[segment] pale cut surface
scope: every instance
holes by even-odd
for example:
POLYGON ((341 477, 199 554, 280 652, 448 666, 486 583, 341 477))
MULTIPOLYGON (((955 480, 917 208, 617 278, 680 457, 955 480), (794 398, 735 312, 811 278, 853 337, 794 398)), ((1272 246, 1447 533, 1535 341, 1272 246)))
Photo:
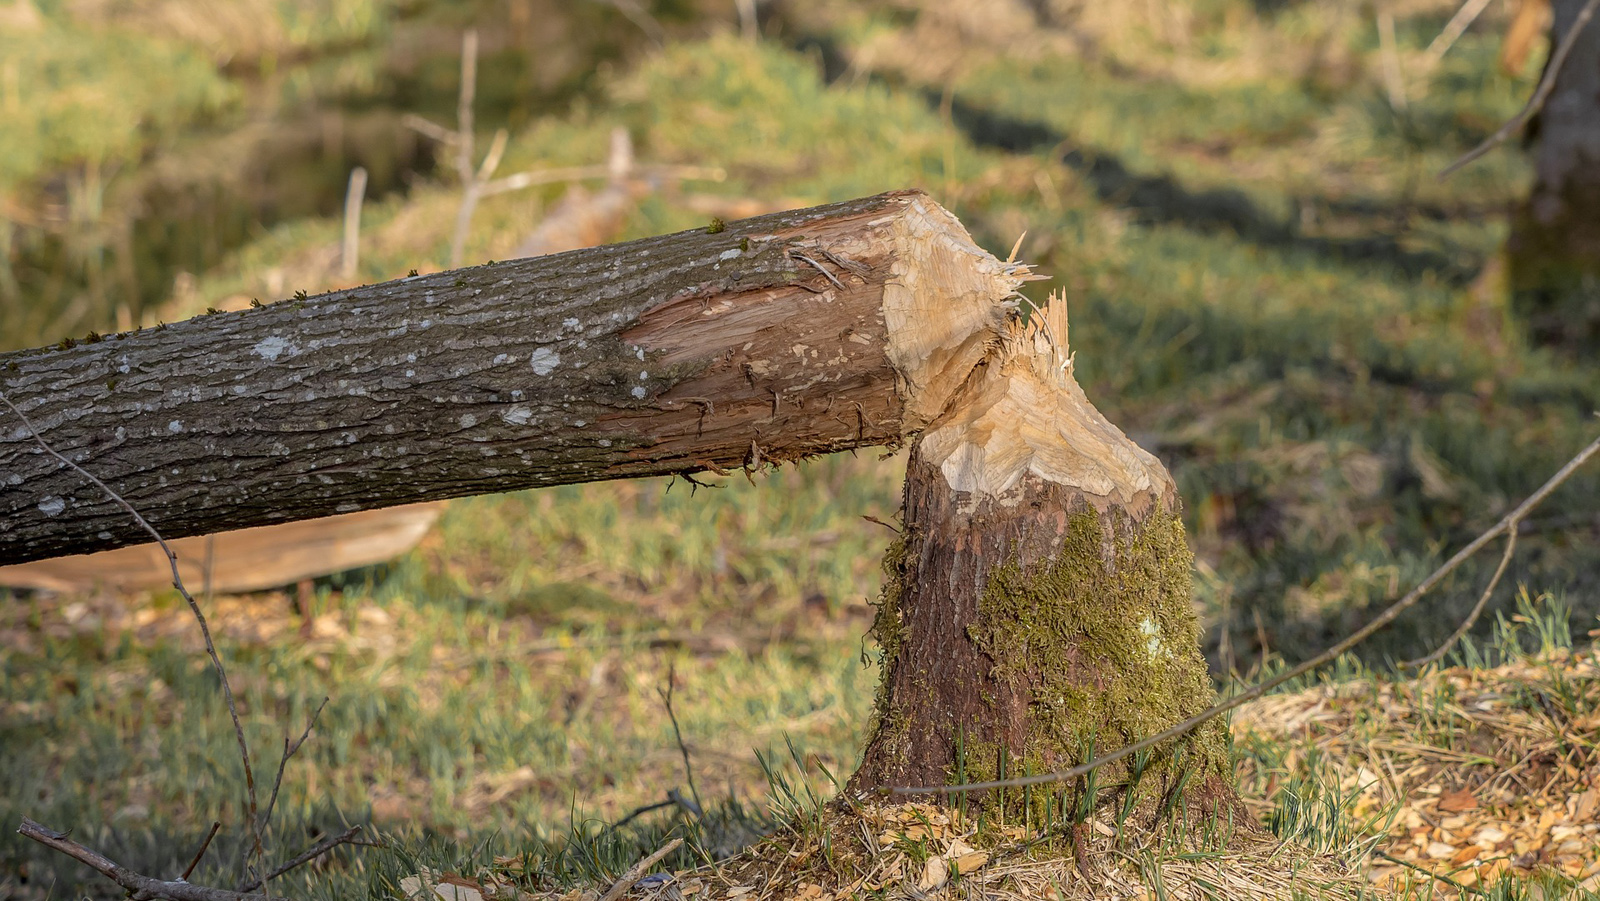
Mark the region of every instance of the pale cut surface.
POLYGON ((917 197, 895 223, 892 275, 884 288, 883 308, 888 339, 887 355, 896 369, 899 393, 906 399, 903 417, 907 434, 918 432, 946 410, 955 392, 1001 339, 1006 314, 1015 308, 1016 290, 1032 276, 1026 265, 1001 261, 975 245, 966 230, 952 214, 937 205, 917 197))
POLYGON ((1091 404, 1073 376, 1072 358, 1067 348, 1065 302, 1057 296, 1026 325, 1013 323, 997 356, 950 415, 936 423, 922 438, 922 453, 938 467, 969 511, 985 498, 1010 507, 1023 499, 1022 483, 1030 477, 1076 489, 1101 511, 1117 507, 1141 511, 1152 499, 1173 499, 1176 490, 1160 461, 1125 436, 1091 404))

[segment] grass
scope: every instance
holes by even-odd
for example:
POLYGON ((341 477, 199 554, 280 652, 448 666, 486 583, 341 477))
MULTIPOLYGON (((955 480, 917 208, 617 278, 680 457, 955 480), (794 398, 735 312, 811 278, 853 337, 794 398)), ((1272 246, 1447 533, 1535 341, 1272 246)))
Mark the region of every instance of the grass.
MULTIPOLYGON (((729 180, 684 189, 809 204, 916 184, 931 189, 999 255, 1026 229, 1023 253, 1068 293, 1079 377, 1098 406, 1173 468, 1199 558, 1198 598, 1216 671, 1260 674, 1316 651, 1401 593, 1535 486, 1592 435, 1600 389, 1594 366, 1530 348, 1507 312, 1492 264, 1506 229, 1492 209, 1526 188, 1525 160, 1509 148, 1443 183, 1430 174, 1513 111, 1531 83, 1492 75, 1493 29, 1471 31, 1431 74, 1418 61, 1450 5, 1414 2, 1395 13, 1411 103, 1399 113, 1383 99, 1373 23, 1321 3, 1266 12, 1233 0, 1168 5, 1193 19, 1186 38, 1137 9, 1084 11, 1097 56, 1045 26, 1002 53, 981 33, 943 44, 939 16, 866 3, 835 3, 783 34, 845 60, 830 83, 828 57, 720 37, 676 44, 598 79, 587 101, 531 120, 514 135, 503 171, 598 162, 613 125, 629 127, 642 162, 722 165, 729 180)), ((348 852, 279 886, 312 897, 399 897, 406 877, 453 872, 538 893, 605 883, 674 834, 693 839, 664 866, 681 871, 782 825, 833 872, 853 852, 887 868, 895 860, 831 834, 833 782, 854 768, 876 681, 875 650, 863 642, 884 549, 898 502, 901 461, 863 453, 698 489, 656 481, 581 486, 455 502, 423 547, 385 568, 324 581, 305 625, 282 593, 216 598, 208 608, 242 697, 253 748, 269 757, 326 694, 332 698, 313 739, 290 768, 273 846, 286 854, 347 820, 384 832, 391 847, 348 852), (607 826, 688 786, 677 738, 659 693, 668 684, 706 816, 675 806, 607 826)), ((1599 610, 1592 473, 1579 475, 1531 526, 1507 583, 1528 588, 1455 652, 1454 667, 1407 682, 1385 666, 1445 636, 1476 597, 1493 559, 1479 561, 1331 677, 1265 700, 1235 723, 1240 779, 1258 820, 1316 853, 1359 857, 1372 847, 1431 870, 1430 846, 1469 843, 1417 835, 1407 812, 1436 820, 1448 764, 1475 781, 1518 765, 1508 754, 1585 755, 1594 676, 1589 651, 1570 648, 1599 610)), ((170 591, 137 597, 14 598, 0 603, 0 819, 34 816, 152 874, 175 875, 213 817, 230 824, 196 879, 226 884, 243 851, 239 763, 191 622, 170 591)), ((157 319, 330 286, 340 225, 310 216, 274 225, 202 271, 157 319)), ((424 178, 407 193, 370 201, 363 224, 362 280, 443 265, 457 189, 424 178)), ((98 879, 13 837, 0 839, 0 895, 107 893, 98 879)), ((467 246, 469 260, 506 257, 561 192, 487 198, 467 246)), ((1566 856, 1517 867, 1491 872, 1473 857, 1473 884, 1493 898, 1550 897, 1587 877, 1562 870, 1566 856)), ((1146 859, 1128 851, 1127 879, 1225 885, 1204 853, 1146 859)), ((641 201, 622 238, 706 224, 669 190, 641 201)), ((1510 823, 1591 790, 1540 762, 1552 782, 1529 804, 1479 799, 1510 823)), ((1019 845, 1003 870, 1042 894, 1073 875, 1019 845)), ((1457 890, 1382 857, 1371 866, 1419 900, 1457 890)), ((155 95, 179 129, 221 93, 155 95)), ((890 846, 919 866, 951 849, 954 834, 890 846)), ((76 49, 117 90, 151 90, 98 57, 76 49)), ((194 55, 154 37, 118 52, 194 55)), ((151 132, 134 131, 117 152, 134 167, 151 132)), ((26 311, 38 321, 60 321, 67 301, 26 311)))

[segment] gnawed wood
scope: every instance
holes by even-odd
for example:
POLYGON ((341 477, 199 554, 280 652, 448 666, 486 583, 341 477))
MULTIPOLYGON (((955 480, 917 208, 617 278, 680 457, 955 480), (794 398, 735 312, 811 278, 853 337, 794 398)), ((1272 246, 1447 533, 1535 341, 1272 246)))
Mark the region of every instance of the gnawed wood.
MULTIPOLYGON (((906 479, 904 536, 886 563, 886 584, 874 630, 886 656, 876 720, 854 787, 942 785, 1048 772, 1149 735, 1206 708, 1213 697, 1191 604, 1191 555, 1185 541, 1175 486, 1160 461, 1130 441, 1091 405, 1073 377, 1064 304, 1057 300, 1026 324, 1013 321, 993 358, 981 367, 913 446, 906 479)), ((1212 800, 1227 796, 1226 745, 1215 726, 1189 740, 1186 761, 1213 787, 1212 800)), ((1175 776, 1170 747, 1155 757, 1142 797, 1158 797, 1175 776)), ((997 802, 1013 808, 1023 801, 1021 792, 997 802)), ((1050 794, 1033 794, 1042 816, 1050 794)))
MULTIPOLYGON (((1001 262, 977 247, 954 217, 919 192, 901 192, 617 245, 433 274, 211 316, 89 343, 0 355, 0 386, 54 448, 102 478, 171 538, 472 494, 602 479, 751 467, 855 447, 897 443, 935 419, 997 341, 1027 267, 1001 262)), ((123 547, 146 538, 119 507, 43 451, 15 416, 0 413, 0 563, 123 547)))

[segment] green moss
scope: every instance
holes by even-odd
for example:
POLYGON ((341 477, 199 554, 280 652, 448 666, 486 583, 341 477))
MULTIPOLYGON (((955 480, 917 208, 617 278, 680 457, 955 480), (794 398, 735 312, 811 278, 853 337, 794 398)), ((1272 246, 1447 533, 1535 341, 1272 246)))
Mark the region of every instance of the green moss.
MULTIPOLYGON (((1014 559, 993 571, 969 636, 993 661, 996 679, 1031 686, 1032 695, 1021 756, 968 737, 967 780, 998 778, 1003 756, 1011 756, 1008 776, 1057 770, 1153 734, 1209 706, 1215 697, 1198 646, 1199 630, 1192 606, 1190 554, 1180 517, 1165 509, 1136 524, 1118 512, 1105 517, 1090 509, 1071 515, 1060 551, 1047 563, 1024 568, 1014 559), (1103 563, 1107 545, 1114 549, 1113 566, 1103 563)), ((1214 721, 1183 740, 1185 765, 1195 776, 1226 775, 1228 752, 1222 723, 1214 721)), ((1127 778, 1127 765, 1101 772, 1102 785, 1127 778)), ((1159 772, 1174 750, 1168 747, 1151 764, 1159 772)))
POLYGON ((113 31, 75 30, 53 22, 36 32, 0 32, 0 106, 8 120, 5 152, 0 154, 0 194, 11 193, 27 182, 69 165, 110 166, 135 162, 155 139, 216 111, 229 102, 233 93, 202 54, 178 43, 113 31))
POLYGON ((880 681, 875 700, 871 722, 865 734, 871 735, 882 734, 897 744, 909 725, 909 719, 902 713, 897 717, 891 707, 889 670, 904 640, 904 629, 900 611, 900 603, 904 588, 907 539, 902 533, 886 550, 882 565, 883 586, 875 606, 876 612, 870 634, 881 650, 883 677, 880 681))

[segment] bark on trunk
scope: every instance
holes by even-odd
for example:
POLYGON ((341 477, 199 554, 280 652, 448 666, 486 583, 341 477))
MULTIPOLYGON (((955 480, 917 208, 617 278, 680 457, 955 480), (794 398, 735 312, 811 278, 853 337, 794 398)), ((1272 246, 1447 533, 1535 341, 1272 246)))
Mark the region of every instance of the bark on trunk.
MULTIPOLYGON (((1013 325, 1001 349, 913 446, 905 490, 905 538, 891 553, 875 631, 886 657, 876 721, 854 787, 925 786, 980 781, 1060 770, 1153 733, 1206 708, 1213 699, 1191 603, 1190 560, 1174 484, 1160 462, 1131 442, 1090 405, 1072 375, 1063 303, 1057 300, 1029 326, 1013 325)), ((1215 723, 1186 740, 1183 765, 1225 792, 1230 784, 1222 726, 1215 723)), ((1169 747, 1144 772, 1171 776, 1169 747)), ((1099 784, 1113 785, 1127 769, 1107 768, 1099 784)), ((1159 792, 1164 778, 1149 778, 1136 791, 1159 792)), ((1035 791, 1034 804, 1044 805, 1048 793, 1035 791)))
MULTIPOLYGON (((1536 341, 1580 352, 1600 349, 1600 22, 1590 22, 1580 35, 1558 76, 1553 90, 1540 114, 1535 155, 1536 181, 1526 204, 1516 213, 1509 248, 1513 305, 1536 341)), ((1552 47, 1569 32, 1586 0, 1554 0, 1552 47)))
MULTIPOLYGON (((0 390, 25 413, 50 445, 106 482, 170 538, 442 498, 573 482, 759 465, 860 446, 896 443, 933 420, 994 343, 1026 267, 1001 262, 975 246, 955 218, 919 192, 902 192, 624 244, 415 277, 79 343, 0 355, 0 390)), ((14 414, 0 405, 0 563, 90 552, 148 540, 120 507, 38 446, 14 414)))

